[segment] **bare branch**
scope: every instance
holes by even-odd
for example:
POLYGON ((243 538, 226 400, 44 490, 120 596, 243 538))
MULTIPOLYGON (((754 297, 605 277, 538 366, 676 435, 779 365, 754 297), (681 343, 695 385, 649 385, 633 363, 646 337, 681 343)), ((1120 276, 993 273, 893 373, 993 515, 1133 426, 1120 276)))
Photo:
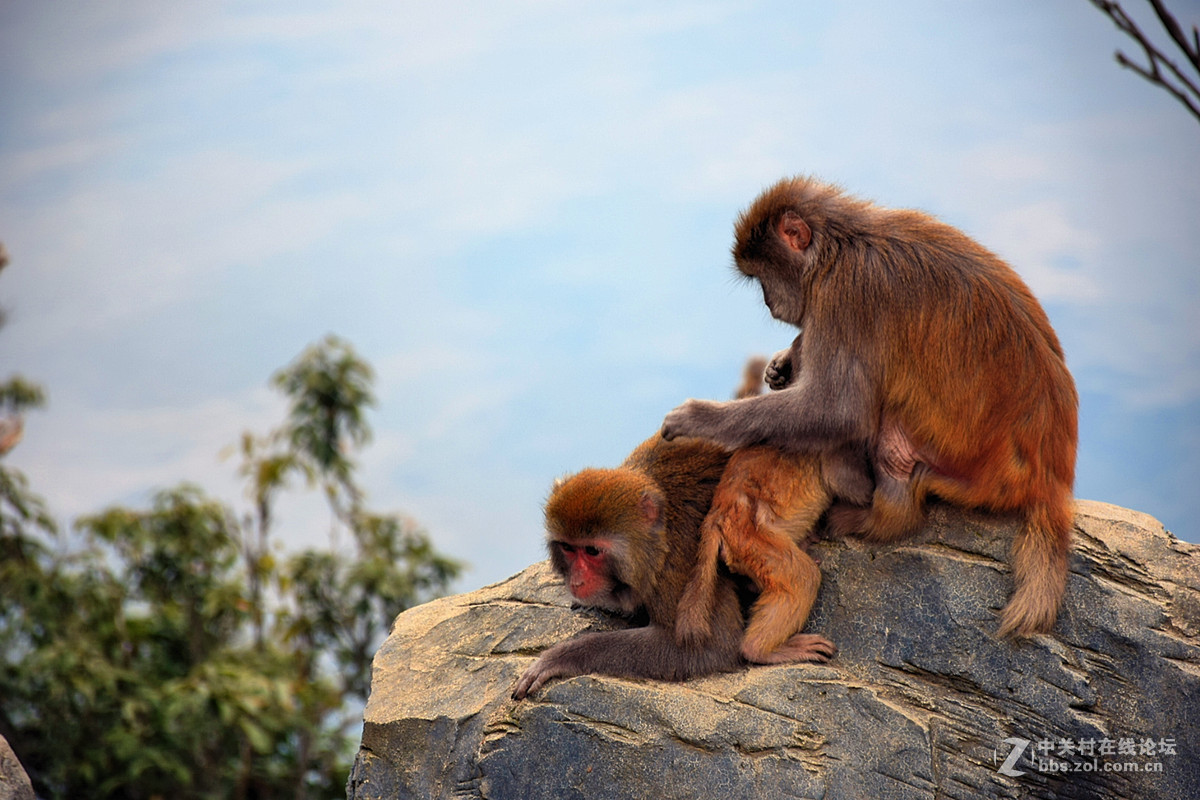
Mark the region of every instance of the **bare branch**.
MULTIPOLYGON (((1200 87, 1196 79, 1186 74, 1147 37, 1115 0, 1089 0, 1112 20, 1118 29, 1138 43, 1144 51, 1148 63, 1145 67, 1134 62, 1120 51, 1116 52, 1116 60, 1123 67, 1130 69, 1148 81, 1166 90, 1186 107, 1194 117, 1200 120, 1200 87), (1165 67, 1169 74, 1165 73, 1161 67, 1165 67)), ((1172 40, 1186 56, 1189 63, 1200 73, 1200 30, 1193 26, 1193 42, 1189 43, 1183 29, 1161 0, 1148 0, 1160 22, 1172 40)))
POLYGON ((1188 108, 1190 112, 1200 120, 1200 109, 1194 101, 1178 89, 1162 79, 1161 74, 1155 66, 1151 71, 1146 69, 1130 60, 1123 53, 1117 52, 1116 59, 1120 65, 1133 71, 1152 83, 1159 85, 1175 97, 1188 108))
POLYGON ((1160 0, 1149 0, 1149 1, 1160 21, 1172 39, 1183 52, 1187 55, 1189 60, 1197 71, 1200 71, 1200 49, 1193 49, 1189 44, 1181 26, 1160 0))

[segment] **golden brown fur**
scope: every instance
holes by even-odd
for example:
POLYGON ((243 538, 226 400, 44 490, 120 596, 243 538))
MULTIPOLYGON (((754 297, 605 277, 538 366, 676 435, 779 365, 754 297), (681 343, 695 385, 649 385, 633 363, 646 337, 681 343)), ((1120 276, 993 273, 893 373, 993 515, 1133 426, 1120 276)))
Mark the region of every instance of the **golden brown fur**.
POLYGON ((714 495, 712 507, 701 528, 700 554, 680 607, 676 630, 681 637, 701 636, 705 633, 718 575, 718 561, 723 559, 731 570, 754 580, 760 592, 752 607, 741 647, 742 656, 752 663, 777 663, 828 659, 836 651, 832 643, 817 634, 800 634, 817 596, 821 580, 820 568, 805 550, 819 517, 828 507, 832 497, 821 479, 818 458, 807 454, 788 454, 770 447, 750 447, 733 453, 714 495))

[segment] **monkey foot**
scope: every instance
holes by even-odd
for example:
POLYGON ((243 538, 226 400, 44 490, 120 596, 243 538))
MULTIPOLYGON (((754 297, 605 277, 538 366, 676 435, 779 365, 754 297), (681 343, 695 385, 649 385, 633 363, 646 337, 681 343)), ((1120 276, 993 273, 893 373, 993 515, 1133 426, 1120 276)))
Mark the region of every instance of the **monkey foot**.
POLYGON ((823 533, 824 537, 830 539, 848 536, 861 536, 867 526, 867 522, 870 511, 870 507, 862 507, 839 503, 835 503, 830 509, 827 516, 826 529, 823 533))
POLYGON ((776 664, 806 662, 824 663, 829 661, 838 651, 835 644, 821 635, 800 633, 794 635, 773 651, 766 653, 743 651, 743 657, 751 663, 766 664, 776 664))

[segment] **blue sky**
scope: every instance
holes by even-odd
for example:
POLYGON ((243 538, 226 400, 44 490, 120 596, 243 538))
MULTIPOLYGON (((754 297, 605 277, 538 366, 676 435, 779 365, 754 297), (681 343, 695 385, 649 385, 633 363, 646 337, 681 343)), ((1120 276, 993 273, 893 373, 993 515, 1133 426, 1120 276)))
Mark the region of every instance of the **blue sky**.
MULTIPOLYGON (((194 480, 232 504, 243 504, 233 462, 218 455, 245 430, 266 431, 284 412, 266 379, 326 332, 346 337, 377 370, 376 437, 361 463, 373 507, 414 515, 444 550, 473 563, 460 589, 499 579, 542 557, 540 507, 553 477, 590 465, 614 465, 686 397, 727 398, 748 355, 785 347, 794 333, 770 319, 755 288, 734 279, 729 254, 733 218, 763 187, 788 174, 812 173, 886 205, 922 208, 960 227, 1009 260, 1045 303, 1082 393, 1077 495, 1150 512, 1184 539, 1200 540, 1200 324, 1200 126, 1173 99, 1113 63, 1115 48, 1133 49, 1087 0, 864 3, 731 2, 283 3, 45 3, 21 0, 0 5, 0 235, 13 259, 0 284, 10 321, 0 334, 0 377, 17 371, 49 388, 51 407, 29 417, 25 441, 9 456, 64 520, 115 503, 144 503, 153 489, 194 480)), ((296 497, 281 511, 280 532, 287 546, 324 543, 326 519, 317 499, 296 497)), ((1200 2, 1173 3, 1183 21, 1200 21, 1200 2)))

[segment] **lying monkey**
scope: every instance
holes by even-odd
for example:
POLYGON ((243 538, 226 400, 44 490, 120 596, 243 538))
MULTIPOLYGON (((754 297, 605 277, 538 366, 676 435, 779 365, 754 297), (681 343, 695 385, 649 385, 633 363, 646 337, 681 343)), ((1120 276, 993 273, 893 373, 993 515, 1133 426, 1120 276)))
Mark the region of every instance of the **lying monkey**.
MULTIPOLYGON (((723 448, 692 438, 667 442, 657 433, 634 450, 621 466, 614 469, 587 469, 556 483, 544 510, 551 563, 580 604, 630 615, 643 610, 648 618, 647 626, 615 631, 586 633, 548 649, 521 676, 512 694, 516 700, 535 692, 551 678, 593 673, 676 681, 739 668, 746 663, 741 654, 745 625, 735 581, 726 573, 716 573, 707 585, 712 594, 703 620, 704 631, 681 636, 675 627, 685 589, 697 564, 700 528, 730 458, 723 448)), ((782 644, 792 661, 827 661, 835 651, 833 644, 819 635, 794 633, 782 644)))

